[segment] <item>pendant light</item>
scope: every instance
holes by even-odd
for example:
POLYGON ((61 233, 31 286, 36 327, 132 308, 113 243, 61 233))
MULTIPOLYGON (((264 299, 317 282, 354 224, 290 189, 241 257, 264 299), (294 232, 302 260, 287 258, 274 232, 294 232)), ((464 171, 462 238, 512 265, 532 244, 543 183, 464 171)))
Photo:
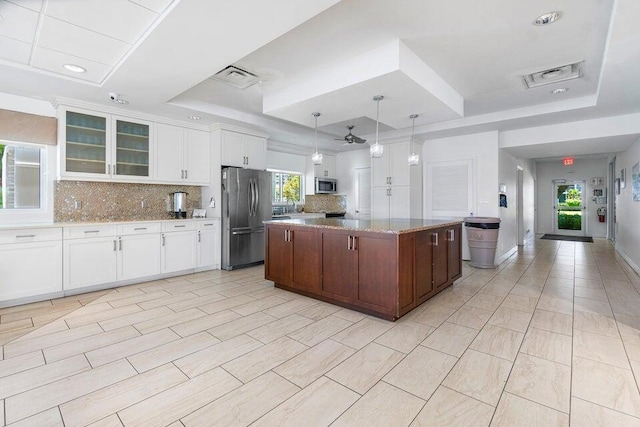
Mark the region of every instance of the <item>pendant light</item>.
POLYGON ((413 120, 412 121, 412 131, 410 143, 411 147, 411 153, 408 157, 408 164, 411 166, 415 166, 419 164, 419 154, 415 154, 414 147, 414 136, 415 124, 415 120, 418 116, 417 114, 413 114, 408 117, 413 120))
POLYGON ((323 162, 323 154, 318 152, 318 125, 317 123, 318 117, 322 114, 318 112, 313 112, 312 115, 315 119, 315 142, 316 150, 314 154, 312 156, 312 161, 314 165, 321 165, 323 162))
POLYGON ((370 146, 370 154, 371 158, 382 158, 383 154, 384 147, 378 143, 379 131, 379 102, 385 98, 381 95, 377 95, 372 98, 377 103, 376 126, 376 136, 375 143, 370 146))

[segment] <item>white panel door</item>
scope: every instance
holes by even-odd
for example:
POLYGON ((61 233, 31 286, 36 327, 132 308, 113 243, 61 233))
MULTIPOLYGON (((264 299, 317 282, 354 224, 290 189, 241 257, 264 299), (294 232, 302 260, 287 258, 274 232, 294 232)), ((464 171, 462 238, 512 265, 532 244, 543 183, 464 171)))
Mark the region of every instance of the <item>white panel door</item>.
POLYGON ((246 156, 245 151, 245 135, 239 133, 222 130, 221 133, 221 164, 224 166, 247 167, 245 159, 246 156))
POLYGON ((410 206, 410 186, 394 186, 390 188, 389 213, 389 218, 395 218, 405 219, 411 217, 410 206))
POLYGON ((68 240, 64 240, 64 289, 69 290, 115 282, 117 279, 117 241, 116 237, 100 237, 96 238, 92 238, 68 240))
POLYGON ((354 182, 355 194, 355 213, 357 219, 370 219, 371 217, 372 194, 371 189, 371 175, 370 168, 356 168, 354 177, 355 183, 354 182))
POLYGON ((62 291, 62 242, 57 240, 52 242, 40 242, 0 245, 0 301, 16 299, 62 291))
POLYGON ((167 273, 191 269, 195 268, 196 262, 196 231, 190 230, 188 231, 163 233, 161 244, 161 273, 167 273))
POLYGON ((183 179, 182 165, 183 161, 183 136, 184 129, 180 127, 162 124, 155 124, 156 131, 155 156, 155 180, 182 183, 183 179))
POLYGON ((160 261, 161 239, 159 233, 150 233, 148 234, 132 235, 122 236, 118 238, 118 280, 127 280, 156 275, 160 274, 160 261))
POLYGON ((371 189, 371 219, 377 220, 378 219, 385 219, 389 218, 389 187, 377 187, 371 189))
POLYGON ((208 132, 188 129, 184 132, 186 133, 184 154, 185 160, 184 168, 186 181, 191 184, 201 184, 208 185, 210 181, 210 136, 208 132))

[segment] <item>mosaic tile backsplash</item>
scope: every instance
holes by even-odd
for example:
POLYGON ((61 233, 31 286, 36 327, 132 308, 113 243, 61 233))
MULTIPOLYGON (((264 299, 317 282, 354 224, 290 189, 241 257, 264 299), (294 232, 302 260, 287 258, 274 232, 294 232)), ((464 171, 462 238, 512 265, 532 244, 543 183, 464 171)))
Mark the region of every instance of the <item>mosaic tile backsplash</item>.
POLYGON ((187 212, 190 219, 193 210, 201 207, 201 188, 197 186, 142 184, 95 182, 67 181, 57 181, 55 185, 54 218, 55 222, 103 222, 171 219, 174 215, 166 210, 171 206, 170 193, 180 191, 187 192, 187 212), (76 200, 80 203, 76 209, 76 200))
POLYGON ((346 212, 347 204, 347 199, 345 195, 305 195, 305 202, 304 211, 314 213, 316 212, 325 213, 329 212, 336 213, 346 212))

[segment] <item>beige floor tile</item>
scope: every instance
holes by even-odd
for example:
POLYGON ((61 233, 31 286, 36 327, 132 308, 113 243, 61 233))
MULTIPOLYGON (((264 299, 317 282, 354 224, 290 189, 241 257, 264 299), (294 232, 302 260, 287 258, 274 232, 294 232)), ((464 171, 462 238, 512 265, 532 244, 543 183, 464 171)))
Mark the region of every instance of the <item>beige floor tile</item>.
POLYGON ((202 305, 198 307, 201 310, 208 314, 212 314, 221 311, 230 309, 234 307, 249 303, 255 301, 255 298, 246 295, 242 295, 236 297, 225 299, 207 304, 202 305))
POLYGON ((620 336, 615 320, 611 317, 589 312, 579 311, 575 311, 573 321, 573 325, 574 329, 598 334, 616 338, 620 336))
POLYGON ((202 332, 188 337, 173 341, 128 357, 128 359, 138 372, 144 372, 196 352, 220 342, 220 341, 206 332, 202 332))
POLYGON ((461 427, 488 426, 494 411, 493 407, 484 403, 447 388, 440 386, 415 419, 410 427, 461 427))
POLYGON ((572 393, 575 397, 613 409, 636 417, 640 417, 640 395, 633 376, 632 371, 606 364, 577 357, 573 358, 572 393))
POLYGON ((491 424, 493 426, 546 427, 554 426, 557 427, 569 427, 569 416, 561 412, 509 393, 505 392, 500 400, 491 424))
POLYGON ((231 310, 241 315, 245 316, 256 312, 265 310, 279 305, 288 301, 280 297, 275 296, 271 296, 266 298, 261 299, 242 305, 234 307, 231 310))
POLYGON ((246 333, 248 335, 266 344, 313 323, 313 320, 307 318, 296 314, 292 314, 283 318, 282 318, 246 333))
POLYGON ((208 330, 209 333, 222 340, 226 340, 232 338, 250 331, 277 320, 278 319, 262 312, 259 312, 215 327, 208 330))
POLYGON ((161 307, 199 297, 198 295, 192 292, 185 292, 175 295, 169 294, 168 296, 154 299, 143 302, 137 303, 138 306, 145 310, 149 310, 154 308, 161 307))
POLYGON ((4 407, 4 400, 0 399, 0 426, 5 426, 4 407))
POLYGON ((73 316, 66 316, 65 320, 69 328, 75 328, 107 320, 116 318, 130 314, 144 311, 136 305, 130 305, 113 309, 103 310, 96 312, 83 315, 73 316))
POLYGON ((220 325, 242 318, 242 316, 230 310, 225 310, 209 315, 207 315, 169 327, 169 328, 181 336, 184 337, 213 328, 220 325))
POLYGON ((383 380, 399 388, 423 399, 428 400, 457 362, 457 358, 425 347, 419 346, 391 370, 388 374, 384 376, 383 380))
POLYGON ((216 368, 186 382, 180 384, 123 410, 117 413, 125 426, 164 426, 172 423, 239 387, 242 383, 220 368, 216 368))
POLYGON ((315 345, 343 330, 352 325, 353 323, 338 317, 331 315, 289 334, 288 336, 310 347, 315 345))
POLYGON ((336 427, 341 426, 348 427, 356 425, 369 426, 377 425, 381 426, 402 425, 409 425, 424 405, 425 401, 414 396, 404 391, 383 382, 379 382, 335 421, 332 425, 336 427))
POLYGON ((136 375, 136 372, 128 362, 123 360, 98 368, 71 376, 46 385, 11 397, 5 400, 6 421, 9 423, 17 421, 53 407, 136 375))
POLYGON ((2 378, 21 372, 44 365, 45 361, 41 351, 34 351, 34 352, 4 360, 0 359, 0 378, 2 378))
POLYGON ((572 398, 571 417, 571 425, 576 426, 597 426, 640 427, 640 418, 633 417, 590 402, 575 398, 572 398))
POLYGON ((116 318, 98 322, 102 328, 106 331, 117 329, 136 324, 160 318, 164 318, 175 313, 166 307, 159 307, 157 308, 134 313, 116 318))
POLYGON ((432 298, 432 304, 440 306, 447 306, 456 309, 456 310, 463 306, 471 297, 471 296, 465 293, 450 288, 441 292, 437 295, 432 298))
POLYGON ((159 317, 132 325, 141 333, 146 334, 153 332, 182 323, 186 321, 192 320, 203 317, 206 315, 203 311, 193 308, 159 317))
POLYGON ((501 306, 501 307, 524 312, 533 313, 535 309, 538 299, 537 297, 524 296, 515 294, 512 293, 506 297, 501 306))
POLYGON ((421 345, 456 357, 460 357, 477 335, 479 331, 475 329, 447 322, 445 322, 423 341, 421 345))
POLYGON ((260 342, 244 334, 219 343, 176 360, 174 364, 179 368, 187 375, 192 378, 214 368, 256 349, 264 345, 260 342))
POLYGON ((1 378, 0 381, 0 399, 2 399, 45 385, 81 372, 88 371, 91 367, 83 355, 79 355, 65 360, 40 366, 35 368, 1 378))
POLYGON ((281 318, 286 317, 297 312, 310 307, 318 303, 318 301, 310 298, 299 298, 270 308, 263 311, 264 313, 274 317, 281 318))
POLYGON ((393 323, 381 320, 370 318, 366 318, 334 335, 333 340, 349 346, 356 349, 361 349, 393 327, 393 323))
POLYGON ((67 330, 20 341, 15 341, 4 345, 4 358, 6 359, 27 353, 83 338, 104 332, 98 324, 94 323, 81 327, 67 330))
POLYGON ((487 294, 480 292, 473 296, 465 305, 492 311, 495 311, 500 305, 505 297, 487 294))
POLYGON ((35 338, 40 337, 51 334, 56 332, 60 332, 69 330, 69 329, 66 323, 63 319, 58 319, 48 324, 37 327, 23 335, 15 339, 14 342, 18 342, 28 340, 35 338))
POLYGON ((165 291, 154 291, 156 292, 151 292, 120 299, 115 300, 108 303, 115 308, 121 307, 126 305, 135 304, 157 299, 171 296, 172 295, 165 291))
POLYGON ((568 414, 570 405, 571 379, 571 367, 522 353, 521 352, 516 361, 506 386, 505 391, 552 408, 568 414))
POLYGON ((398 320, 393 327, 374 341, 375 342, 406 354, 410 352, 426 338, 431 333, 435 330, 435 328, 414 322, 398 320))
POLYGON ((391 370, 405 356, 401 353, 375 343, 371 343, 356 353, 326 374, 326 376, 355 391, 358 393, 363 394, 391 370))
POLYGON ((235 296, 237 296, 264 289, 265 285, 259 282, 260 283, 253 283, 241 284, 243 285, 232 289, 217 292, 220 294, 228 298, 235 296))
POLYGON ((531 327, 528 331, 525 337, 520 352, 541 358, 566 365, 571 366, 572 354, 572 337, 531 327))
POLYGON ((574 300, 574 307, 575 311, 580 311, 590 313, 599 314, 605 316, 613 317, 613 312, 610 305, 608 301, 602 301, 584 298, 580 298, 576 297, 574 300))
POLYGON ((274 371, 294 384, 300 387, 305 387, 315 381, 325 373, 341 363, 356 352, 352 348, 336 342, 332 340, 325 340, 319 344, 303 352, 274 369, 274 371))
POLYGON ((409 320, 437 328, 439 326, 457 310, 454 308, 445 306, 433 305, 427 302, 409 313, 406 317, 409 320))
POLYGON ((170 304, 166 307, 176 312, 180 312, 193 309, 204 306, 208 304, 220 301, 225 299, 225 297, 217 293, 215 293, 193 299, 190 299, 170 304))
POLYGON ((8 323, 25 319, 43 316, 51 316, 52 319, 56 317, 56 313, 60 313, 60 317, 70 310, 76 309, 83 306, 77 301, 73 301, 67 303, 55 306, 51 304, 19 311, 2 314, 0 318, 1 323, 8 323))
POLYGON ((481 329, 486 323, 492 315, 494 311, 491 311, 474 307, 465 305, 459 309, 451 316, 446 320, 449 322, 476 329, 481 329))
POLYGON ((509 308, 499 307, 487 323, 490 325, 496 326, 524 333, 528 327, 532 317, 531 313, 515 310, 509 308))
POLYGON ((55 320, 63 318, 67 315, 73 313, 80 305, 76 306, 76 307, 63 310, 56 311, 48 314, 37 316, 32 317, 31 320, 35 327, 39 327, 40 326, 45 325, 55 320))
POLYGON ((540 309, 536 309, 530 323, 530 327, 534 327, 540 329, 558 333, 570 336, 572 335, 572 316, 570 315, 540 309))
POLYGON ((482 288, 481 292, 502 297, 506 297, 510 292, 515 285, 514 283, 507 283, 495 282, 491 281, 483 288, 482 288))
POLYGON ((117 412, 188 380, 188 377, 172 364, 167 364, 157 368, 80 397, 59 406, 63 417, 66 426, 83 426, 101 419, 109 415, 117 412))
POLYGON ((38 302, 8 307, 4 307, 0 308, 0 316, 2 316, 12 313, 24 311, 31 310, 44 307, 52 307, 52 304, 50 300, 38 302))
POLYGON ((159 331, 120 342, 87 352, 86 357, 94 368, 148 350, 179 339, 180 337, 171 330, 165 329, 159 331))
POLYGON ((289 426, 294 427, 303 426, 308 427, 329 425, 357 400, 360 396, 351 390, 325 377, 321 378, 292 397, 258 420, 253 426, 279 426, 284 427, 289 426))
POLYGON ((576 286, 575 291, 575 296, 582 298, 598 300, 607 302, 608 298, 604 289, 598 288, 592 288, 586 287, 576 286))
POLYGON ((592 279, 576 278, 575 280, 575 284, 576 288, 580 287, 587 288, 600 289, 604 289, 603 283, 602 280, 598 279, 592 279))
POLYGON ((29 427, 36 426, 59 427, 65 427, 58 408, 52 408, 38 414, 22 420, 11 424, 11 427, 29 427))
MULTIPOLYGON (((94 423, 89 424, 89 427, 122 427, 123 425, 119 419, 117 414, 113 414, 113 415, 107 417, 94 423)), ((172 425, 168 427, 183 427, 181 426, 174 426, 172 425)))
POLYGON ((76 355, 85 353, 92 350, 100 348, 129 339, 140 336, 140 334, 134 327, 127 326, 122 328, 107 332, 90 336, 55 346, 45 348, 43 351, 47 363, 54 361, 61 360, 76 355))
POLYGON ((308 347, 298 342, 287 337, 283 337, 235 359, 221 366, 244 383, 246 383, 305 351, 308 347))
POLYGON ((445 379, 442 385, 496 407, 511 369, 512 363, 506 360, 472 350, 467 350, 449 374, 445 379))
POLYGON ((574 289, 572 288, 558 287, 546 286, 543 291, 542 294, 550 297, 554 297, 563 299, 571 301, 574 297, 574 289))
POLYGON ((579 330, 575 330, 573 338, 573 352, 574 356, 609 364, 615 366, 626 369, 630 368, 626 353, 621 339, 586 332, 579 330))
POLYGON ((320 303, 306 309, 300 310, 297 314, 304 316, 313 320, 318 321, 331 315, 341 310, 341 307, 332 304, 326 303, 320 303))
POLYGON ((300 389, 272 372, 268 372, 261 376, 183 418, 182 423, 186 426, 203 426, 207 425, 214 426, 249 425, 298 392, 300 389))
POLYGON ((19 330, 32 327, 33 325, 30 317, 26 319, 18 320, 13 322, 3 323, 0 324, 0 334, 2 334, 19 330))
POLYGON ((560 298, 547 295, 543 293, 540 298, 538 302, 537 309, 555 312, 568 315, 573 315, 573 302, 560 298))
POLYGON ((516 357, 525 334, 515 331, 490 325, 488 325, 483 328, 469 347, 470 348, 488 354, 512 361, 514 361, 516 357))
POLYGON ((518 280, 517 284, 520 285, 528 286, 532 287, 543 288, 547 277, 546 273, 542 272, 542 277, 530 276, 525 275, 518 280))

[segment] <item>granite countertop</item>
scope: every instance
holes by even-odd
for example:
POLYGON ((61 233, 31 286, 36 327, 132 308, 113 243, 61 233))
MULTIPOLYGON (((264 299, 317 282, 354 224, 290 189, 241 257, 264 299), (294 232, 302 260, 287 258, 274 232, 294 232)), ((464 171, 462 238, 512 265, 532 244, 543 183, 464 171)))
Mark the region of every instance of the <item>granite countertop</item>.
POLYGON ((326 219, 292 219, 269 221, 265 221, 265 224, 276 224, 280 225, 287 224, 308 227, 350 230, 366 232, 374 232, 396 234, 400 234, 427 230, 452 225, 463 224, 463 218, 414 219, 365 220, 338 219, 334 218, 328 218, 326 219))

